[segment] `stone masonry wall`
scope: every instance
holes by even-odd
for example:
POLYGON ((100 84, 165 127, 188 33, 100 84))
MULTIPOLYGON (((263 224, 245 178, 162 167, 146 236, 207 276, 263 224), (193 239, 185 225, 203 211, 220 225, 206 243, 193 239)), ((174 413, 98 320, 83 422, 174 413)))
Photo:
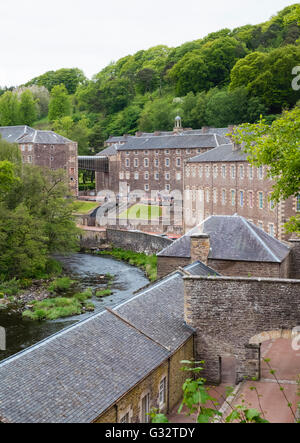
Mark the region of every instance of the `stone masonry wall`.
MULTIPOLYGON (((219 273, 225 276, 250 277, 282 278, 280 272, 280 264, 276 263, 254 262, 231 261, 227 260, 216 260, 208 259, 208 265, 219 273)), ((285 278, 289 277, 285 274, 285 278)))
POLYGON ((293 247, 291 255, 290 274, 290 278, 296 279, 300 279, 300 239, 298 240, 291 240, 290 243, 291 243, 293 247))
POLYGON ((258 345, 249 345, 251 338, 263 332, 286 329, 290 330, 300 325, 300 280, 254 279, 222 277, 185 277, 185 320, 192 327, 196 329, 196 359, 205 360, 205 376, 210 382, 217 383, 221 382, 220 367, 220 358, 230 355, 236 357, 236 382, 242 381, 246 377, 259 376, 260 354, 258 345))
POLYGON ((186 378, 190 375, 180 370, 182 360, 192 360, 194 356, 194 342, 192 336, 185 344, 166 361, 156 369, 150 373, 147 377, 129 391, 96 420, 96 423, 118 423, 124 415, 129 414, 130 423, 139 423, 142 421, 141 412, 141 403, 143 395, 150 394, 150 408, 160 408, 161 412, 167 413, 171 410, 178 404, 182 397, 182 386, 186 378), (167 384, 166 401, 164 405, 159 405, 159 386, 161 381, 165 376, 167 379, 167 384))
POLYGON ((143 252, 150 255, 156 254, 171 244, 172 240, 162 237, 148 234, 140 232, 136 232, 121 230, 107 229, 107 241, 112 244, 116 247, 141 253, 143 252))
POLYGON ((161 278, 175 271, 180 267, 184 267, 190 264, 191 262, 190 258, 174 257, 168 257, 158 256, 157 259, 157 268, 158 278, 161 278))

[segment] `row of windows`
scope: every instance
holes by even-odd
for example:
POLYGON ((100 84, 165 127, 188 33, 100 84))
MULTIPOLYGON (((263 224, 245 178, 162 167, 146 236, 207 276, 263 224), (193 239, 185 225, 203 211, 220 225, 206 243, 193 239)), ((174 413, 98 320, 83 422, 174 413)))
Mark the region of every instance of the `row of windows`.
MULTIPOLYGON (((216 165, 211 168, 211 166, 198 166, 200 167, 192 166, 193 167, 187 166, 186 169, 186 176, 187 178, 191 176, 196 177, 197 176, 201 178, 205 175, 208 179, 212 173, 214 178, 218 178, 219 174, 224 180, 228 176, 234 179, 236 178, 238 173, 240 179, 244 179, 247 175, 251 181, 254 177, 254 168, 250 165, 246 166, 242 165, 238 166, 239 167, 233 165, 229 166, 223 165, 220 167, 216 165)), ((261 165, 261 167, 257 168, 256 171, 257 178, 261 180, 264 178, 264 169, 261 165)))
MULTIPOLYGON (((252 191, 247 191, 242 190, 238 191, 234 190, 227 191, 223 189, 220 194, 220 200, 222 205, 226 205, 229 199, 231 206, 236 206, 237 202, 240 207, 243 207, 247 205, 247 197, 248 199, 248 206, 252 209, 255 205, 255 193, 252 191)), ((257 193, 257 207, 263 210, 267 201, 268 203, 270 211, 275 209, 275 202, 266 197, 264 192, 261 191, 257 193)), ((217 189, 214 189, 212 193, 213 202, 216 204, 218 203, 219 194, 217 189)), ((205 193, 205 200, 208 204, 211 199, 211 190, 206 188, 205 193)), ((197 191, 193 189, 192 194, 193 200, 196 200, 197 191)), ((203 195, 203 191, 200 190, 200 196, 203 195)))
MULTIPOLYGON (((176 154, 179 155, 181 155, 184 150, 186 154, 190 154, 193 152, 197 152, 199 155, 202 151, 202 149, 198 148, 196 150, 194 149, 176 149, 176 154)), ((173 153, 174 150, 164 149, 166 150, 155 150, 155 155, 158 155, 164 153, 164 155, 170 155, 168 154, 173 153)), ((150 151, 146 150, 142 151, 135 150, 133 155, 137 155, 142 153, 144 155, 148 155, 150 151)), ((130 155, 130 152, 132 151, 126 151, 126 155, 130 155)))
MULTIPOLYGON (((148 394, 143 395, 141 399, 140 406, 141 412, 140 417, 141 423, 150 423, 151 402, 150 393, 146 393, 148 394)), ((164 377, 160 382, 158 395, 159 409, 163 409, 165 407, 167 400, 167 377, 164 377)), ((120 423, 130 423, 131 419, 129 411, 120 418, 120 423)))
MULTIPOLYGON (((151 175, 150 174, 149 172, 146 172, 143 174, 138 173, 140 172, 136 172, 133 174, 134 180, 139 180, 143 175, 144 180, 149 180, 151 175)), ((125 180, 123 179, 130 180, 131 176, 130 172, 125 172, 127 173, 121 172, 120 171, 119 178, 121 180, 125 180)), ((156 179, 156 181, 160 180, 161 175, 157 172, 156 171, 153 175, 155 181, 156 179)), ((167 172, 163 174, 165 175, 164 176, 165 180, 169 181, 171 178, 171 174, 167 172)), ((181 181, 181 173, 179 172, 177 173, 176 174, 176 179, 177 181, 181 181)))
MULTIPOLYGON (((143 163, 145 168, 148 168, 150 164, 150 162, 148 158, 144 158, 144 159, 143 163)), ((170 159, 171 158, 166 158, 164 162, 164 163, 166 167, 170 167, 171 162, 170 159)), ((135 158, 133 161, 133 164, 135 168, 138 168, 139 166, 139 159, 135 158)), ((181 166, 181 158, 176 158, 176 166, 179 167, 181 166)), ((127 168, 130 167, 130 159, 126 159, 125 161, 125 165, 127 168)), ((154 161, 154 167, 159 167, 159 161, 160 160, 156 159, 154 161)))

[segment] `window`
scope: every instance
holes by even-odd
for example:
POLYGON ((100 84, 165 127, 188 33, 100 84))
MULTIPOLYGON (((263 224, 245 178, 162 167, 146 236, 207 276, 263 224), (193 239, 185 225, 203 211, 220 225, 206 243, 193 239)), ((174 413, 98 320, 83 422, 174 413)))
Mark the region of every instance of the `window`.
POLYGON ((179 172, 180 173, 176 173, 176 180, 179 181, 181 180, 181 173, 179 172))
POLYGON ((274 228, 274 224, 269 224, 269 235, 273 237, 276 235, 274 235, 275 231, 274 228))
POLYGON ((226 178, 226 167, 224 164, 222 167, 222 177, 225 178, 226 178))
POLYGON ((156 178, 154 179, 158 181, 159 179, 159 173, 155 173, 154 177, 156 178))
POLYGON ((146 155, 148 155, 148 150, 145 150, 144 153, 146 155))
POLYGON ((298 196, 297 194, 296 201, 296 212, 300 212, 300 193, 298 196))
POLYGON ((190 168, 188 165, 186 168, 186 177, 189 178, 190 176, 190 168))
POLYGON ((177 149, 176 152, 177 155, 181 155, 181 150, 179 149, 177 149))
POLYGON ((124 174, 125 173, 121 172, 119 174, 119 179, 122 180, 124 179, 124 174))
POLYGON ((126 155, 129 155, 129 151, 126 151, 126 155))
POLYGON ((218 167, 216 166, 215 165, 213 169, 214 173, 214 178, 217 178, 218 176, 218 167))
POLYGON ((155 167, 159 167, 159 160, 157 159, 155 159, 154 164, 155 167))
POLYGON ((134 167, 138 167, 139 163, 137 158, 135 158, 134 161, 134 167))
POLYGON ((226 190, 222 190, 222 205, 225 205, 226 203, 226 190))
POLYGON ((231 166, 231 175, 232 179, 235 179, 236 173, 236 171, 235 166, 231 166))
POLYGON ((145 172, 144 177, 145 180, 148 180, 149 178, 149 173, 147 172, 145 172))
POLYGON ((166 180, 170 180, 170 174, 169 173, 165 173, 165 178, 166 180))
POLYGON ((210 200, 210 192, 208 188, 206 191, 206 202, 208 203, 210 200))
POLYGON ((196 175, 196 168, 194 165, 192 168, 192 177, 194 177, 195 179, 196 175))
POLYGON ((251 165, 249 165, 249 179, 252 180, 253 180, 253 169, 251 165))
POLYGON ((170 191, 170 184, 166 184, 166 188, 165 186, 166 191, 170 191))
POLYGON ((186 149, 186 153, 189 154, 191 153, 191 149, 186 149))
POLYGON ((145 191, 149 191, 149 185, 147 184, 146 183, 144 187, 145 191))
POLYGON ((178 167, 182 166, 181 165, 181 158, 177 158, 176 161, 177 168, 178 167))
POLYGON ((21 145, 21 151, 23 151, 24 153, 25 149, 25 145, 21 145))
POLYGON ((263 166, 260 166, 258 169, 258 177, 259 179, 263 179, 263 166))
POLYGON ((165 160, 165 166, 168 167, 170 166, 170 160, 171 159, 167 158, 165 160))
POLYGON ((126 414, 120 419, 120 423, 130 423, 129 414, 128 412, 127 414, 126 414))
POLYGON ((165 150, 165 154, 168 155, 169 155, 169 150, 165 150))
POLYGON ((217 191, 218 190, 214 189, 213 194, 213 200, 216 205, 217 202, 217 191))
POLYGON ((262 209, 263 209, 263 192, 259 192, 259 208, 262 209))
POLYGON ((166 396, 167 382, 167 378, 165 377, 161 380, 159 388, 159 405, 161 406, 165 404, 166 400, 166 396))
POLYGON ((235 204, 235 201, 236 197, 235 190, 232 190, 231 193, 231 198, 232 206, 236 205, 235 204))
POLYGON ((240 166, 239 170, 240 168, 240 179, 243 179, 244 177, 244 166, 240 166))
POLYGON ((32 163, 32 156, 28 156, 28 163, 32 163))
POLYGON ((159 151, 157 149, 155 152, 155 155, 159 155, 159 151))
POLYGON ((138 151, 134 151, 134 154, 137 155, 138 155, 138 151))
POLYGON ((206 168, 206 176, 208 179, 210 175, 210 171, 209 166, 206 166, 205 170, 206 168))
POLYGON ((202 149, 201 151, 201 149, 197 149, 197 153, 200 154, 201 154, 202 149))
POLYGON ((249 193, 249 207, 252 208, 253 208, 253 193, 251 190, 249 193))
POLYGON ((139 178, 139 173, 137 172, 135 172, 134 177, 135 180, 138 180, 139 178))
POLYGON ((50 159, 53 163, 54 160, 54 157, 52 156, 51 155, 50 159))
POLYGON ((203 174, 203 169, 201 165, 199 168, 199 178, 202 178, 203 174))
POLYGON ((244 205, 244 191, 240 191, 240 206, 243 207, 244 205))
POLYGON ((130 159, 126 159, 125 163, 126 167, 130 167, 130 159))
POLYGON ((144 160, 144 167, 148 167, 149 165, 149 160, 150 159, 146 158, 144 160))
POLYGON ((32 151, 32 145, 28 145, 28 150, 29 152, 32 151))
POLYGON ((126 172, 126 179, 129 180, 130 178, 130 172, 126 172))

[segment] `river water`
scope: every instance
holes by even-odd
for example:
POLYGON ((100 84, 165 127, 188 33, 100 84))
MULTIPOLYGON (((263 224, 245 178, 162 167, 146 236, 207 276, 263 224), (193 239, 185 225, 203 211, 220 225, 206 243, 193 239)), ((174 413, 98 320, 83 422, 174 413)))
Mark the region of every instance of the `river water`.
POLYGON ((21 315, 8 313, 4 311, 0 311, 0 325, 6 329, 6 351, 0 351, 0 361, 15 354, 61 330, 75 323, 85 319, 102 311, 107 307, 112 308, 131 298, 134 292, 150 283, 141 270, 132 266, 109 257, 100 256, 85 254, 76 254, 69 257, 57 257, 62 263, 67 274, 79 283, 82 289, 88 288, 97 289, 103 289, 103 285, 101 285, 100 275, 111 274, 115 276, 112 286, 113 295, 99 299, 94 296, 92 300, 95 306, 95 311, 91 313, 86 313, 79 316, 50 321, 34 322, 22 319, 21 315))

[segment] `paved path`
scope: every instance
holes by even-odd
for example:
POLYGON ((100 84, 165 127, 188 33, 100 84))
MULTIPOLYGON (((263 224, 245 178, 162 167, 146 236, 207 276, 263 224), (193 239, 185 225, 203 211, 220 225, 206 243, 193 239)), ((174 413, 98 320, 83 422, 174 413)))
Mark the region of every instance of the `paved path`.
MULTIPOLYGON (((256 386, 258 392, 261 396, 260 401, 266 419, 273 423, 294 423, 294 417, 278 385, 275 381, 274 376, 270 374, 270 370, 265 362, 262 361, 261 373, 262 379, 258 382, 244 382, 232 403, 238 405, 242 404, 243 399, 249 407, 260 410, 260 407, 256 392, 249 389, 256 386)), ((300 374, 300 351, 293 351, 291 340, 280 339, 275 341, 266 342, 262 344, 262 359, 270 359, 270 366, 274 369, 282 387, 289 401, 292 405, 293 411, 296 411, 297 405, 300 401, 300 397, 297 394, 300 388, 297 384, 297 380, 300 374)), ((210 394, 219 400, 220 405, 222 405, 227 386, 232 385, 232 363, 229 359, 223 362, 223 375, 225 378, 224 383, 216 388, 212 388, 210 394)), ((183 410, 181 414, 177 413, 179 405, 168 416, 170 423, 195 423, 197 416, 187 416, 187 411, 183 410)), ((228 409, 226 416, 230 413, 231 409, 228 409)))

